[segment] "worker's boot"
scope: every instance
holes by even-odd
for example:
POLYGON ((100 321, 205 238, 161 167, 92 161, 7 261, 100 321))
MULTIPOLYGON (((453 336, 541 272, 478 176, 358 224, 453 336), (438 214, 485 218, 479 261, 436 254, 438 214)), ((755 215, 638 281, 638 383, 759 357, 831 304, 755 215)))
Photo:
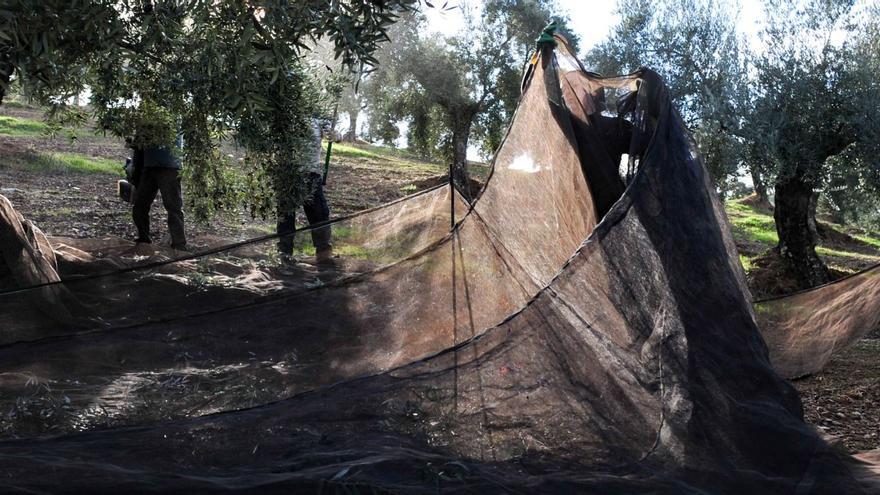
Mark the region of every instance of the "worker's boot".
POLYGON ((316 250, 316 256, 315 254, 316 262, 320 265, 332 265, 334 262, 334 257, 332 247, 325 247, 316 250))

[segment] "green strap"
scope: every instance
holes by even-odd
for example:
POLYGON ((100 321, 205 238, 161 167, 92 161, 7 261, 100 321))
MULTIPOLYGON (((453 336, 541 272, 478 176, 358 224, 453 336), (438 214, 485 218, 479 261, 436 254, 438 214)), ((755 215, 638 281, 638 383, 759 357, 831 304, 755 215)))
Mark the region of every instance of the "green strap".
POLYGON ((557 21, 551 21, 544 29, 541 34, 536 41, 537 46, 540 48, 544 45, 548 44, 555 47, 557 43, 554 36, 558 27, 557 21))

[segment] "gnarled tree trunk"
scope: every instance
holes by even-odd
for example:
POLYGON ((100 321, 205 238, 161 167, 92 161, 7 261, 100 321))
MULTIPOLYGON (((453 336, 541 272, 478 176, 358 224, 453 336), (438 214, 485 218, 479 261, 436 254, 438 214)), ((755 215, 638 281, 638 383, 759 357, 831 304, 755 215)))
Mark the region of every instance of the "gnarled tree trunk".
POLYGON ((815 207, 818 195, 814 193, 812 184, 796 177, 778 179, 775 185, 775 202, 774 217, 779 238, 778 250, 801 289, 819 285, 830 281, 830 274, 824 262, 819 258, 815 250, 818 240, 818 234, 815 221, 815 207))
POLYGON ((344 137, 343 136, 343 141, 350 142, 355 142, 357 138, 357 125, 359 113, 358 109, 352 110, 351 109, 348 111, 349 119, 349 126, 344 137))
POLYGON ((453 124, 452 143, 452 177, 455 184, 459 191, 468 201, 472 200, 469 193, 469 185, 470 183, 467 168, 467 154, 470 130, 472 124, 472 120, 471 116, 460 116, 454 120, 453 124))
POLYGON ((766 183, 758 170, 754 167, 749 167, 749 171, 752 179, 755 193, 760 204, 769 208, 771 206, 769 200, 766 183))
POLYGON ((9 61, 7 56, 0 55, 0 105, 2 105, 8 86, 10 82, 13 70, 13 66, 9 61))

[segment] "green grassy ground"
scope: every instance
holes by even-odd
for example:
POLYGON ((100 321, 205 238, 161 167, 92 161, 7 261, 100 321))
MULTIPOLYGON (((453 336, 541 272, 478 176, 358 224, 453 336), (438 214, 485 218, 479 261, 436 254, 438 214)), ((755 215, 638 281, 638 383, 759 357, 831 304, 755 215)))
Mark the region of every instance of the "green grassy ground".
POLYGON ((96 136, 88 130, 82 130, 78 139, 71 139, 70 135, 58 136, 49 136, 49 127, 42 119, 42 110, 18 101, 3 101, 0 117, 0 147, 5 151, 0 157, 0 168, 30 172, 54 174, 87 174, 118 175, 122 174, 120 159, 111 159, 105 156, 92 156, 101 153, 101 147, 96 145, 105 142, 115 144, 115 139, 96 136))
MULTIPOLYGON (((741 252, 740 258, 747 272, 752 269, 754 260, 767 250, 778 244, 778 236, 772 214, 737 200, 726 201, 725 207, 736 240, 741 252)), ((831 230, 834 235, 832 240, 824 241, 817 248, 817 253, 824 258, 831 267, 844 272, 853 272, 868 264, 880 263, 880 237, 864 233, 844 225, 823 222, 821 226, 831 230)))
POLYGON ((46 124, 40 121, 33 120, 10 116, 0 116, 0 135, 16 137, 38 137, 43 136, 47 128, 46 124))
MULTIPOLYGON (((385 169, 391 172, 421 172, 435 174, 443 173, 444 169, 441 164, 425 161, 406 151, 387 147, 361 144, 333 143, 331 161, 341 159, 347 159, 365 167, 385 169)), ((326 153, 326 142, 323 147, 326 153)))
POLYGON ((760 243, 770 247, 778 243, 778 237, 776 232, 774 219, 769 214, 762 212, 751 206, 742 203, 738 201, 728 201, 725 206, 732 227, 747 238, 752 241, 760 243))
POLYGON ((123 176, 123 170, 119 161, 98 157, 93 157, 81 154, 65 152, 48 152, 26 149, 11 153, 7 156, 0 158, 0 168, 5 167, 16 170, 36 173, 55 174, 93 174, 123 176))
POLYGON ((52 153, 50 154, 40 153, 37 159, 27 165, 27 169, 33 171, 43 171, 53 173, 61 173, 66 172, 82 174, 96 174, 117 175, 122 176, 123 172, 121 165, 118 161, 95 157, 91 157, 70 153, 52 153))

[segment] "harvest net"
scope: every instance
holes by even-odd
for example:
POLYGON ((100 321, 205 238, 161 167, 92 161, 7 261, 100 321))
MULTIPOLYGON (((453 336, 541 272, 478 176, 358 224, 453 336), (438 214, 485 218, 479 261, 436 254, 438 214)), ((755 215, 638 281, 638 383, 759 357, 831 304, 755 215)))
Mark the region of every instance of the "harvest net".
MULTIPOLYGON (((330 228, 340 258, 332 269, 278 263, 273 236, 181 260, 139 259, 125 242, 54 240, 50 249, 23 220, 4 235, 20 240, 21 249, 4 249, 10 287, 0 298, 3 317, 0 350, 0 428, 8 439, 0 442, 1 485, 6 490, 262 490, 302 488, 404 492, 470 491, 515 492, 593 490, 601 492, 871 492, 879 485, 873 465, 838 453, 804 422, 796 392, 770 365, 785 361, 800 342, 762 339, 727 222, 698 154, 657 75, 646 69, 614 79, 587 73, 561 39, 544 45, 526 74, 522 99, 483 192, 470 204, 446 186, 315 228, 330 228), (628 156, 628 184, 617 173, 622 155, 628 156)), ((296 233, 302 261, 309 261, 309 228, 296 233)), ((786 316, 770 321, 772 336, 790 330, 786 316)), ((861 322, 852 322, 845 339, 857 338, 861 322)))

